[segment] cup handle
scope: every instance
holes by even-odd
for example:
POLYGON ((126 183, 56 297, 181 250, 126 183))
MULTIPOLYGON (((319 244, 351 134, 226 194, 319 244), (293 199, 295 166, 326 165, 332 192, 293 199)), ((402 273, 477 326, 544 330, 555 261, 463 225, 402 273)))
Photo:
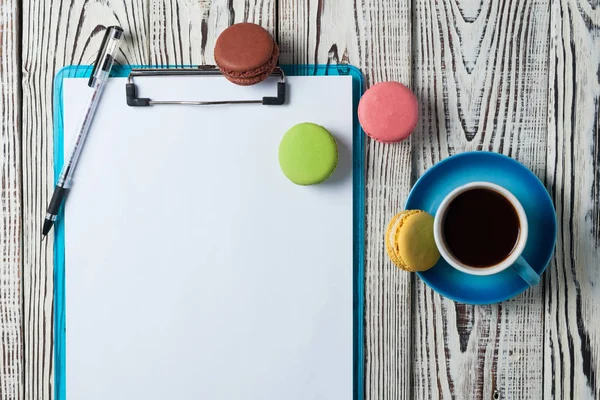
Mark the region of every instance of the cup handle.
POLYGON ((533 286, 537 285, 540 281, 540 277, 527 262, 521 255, 517 260, 511 267, 529 286, 533 286))

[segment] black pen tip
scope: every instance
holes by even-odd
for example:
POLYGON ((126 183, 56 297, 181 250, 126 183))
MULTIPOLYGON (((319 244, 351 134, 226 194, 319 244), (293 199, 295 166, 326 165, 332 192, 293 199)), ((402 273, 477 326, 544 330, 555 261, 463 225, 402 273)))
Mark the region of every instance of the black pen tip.
POLYGON ((42 234, 42 241, 46 238, 46 234, 42 234))

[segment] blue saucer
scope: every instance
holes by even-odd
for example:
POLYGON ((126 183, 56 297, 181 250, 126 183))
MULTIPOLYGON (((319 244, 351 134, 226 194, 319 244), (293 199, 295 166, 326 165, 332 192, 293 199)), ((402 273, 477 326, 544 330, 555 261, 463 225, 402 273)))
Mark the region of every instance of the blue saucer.
MULTIPOLYGON (((473 181, 487 181, 503 186, 514 194, 521 203, 527 215, 529 228, 528 240, 523 256, 535 271, 541 274, 546 268, 553 254, 556 236, 556 215, 552 201, 544 186, 532 172, 520 163, 501 154, 486 152, 467 152, 447 158, 428 169, 413 187, 406 203, 406 209, 422 209, 434 215, 444 197, 457 187, 473 181)), ((442 258, 434 267, 426 271, 417 273, 424 282, 439 294, 458 302, 472 304, 490 304, 504 301, 525 291, 529 286, 510 268, 494 275, 486 276, 475 276, 456 270, 442 258)))

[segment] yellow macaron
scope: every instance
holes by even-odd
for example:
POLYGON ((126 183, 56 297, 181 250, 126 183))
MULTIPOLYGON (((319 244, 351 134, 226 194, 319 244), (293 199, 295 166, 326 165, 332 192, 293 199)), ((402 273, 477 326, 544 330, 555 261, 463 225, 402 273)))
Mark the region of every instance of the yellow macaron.
POLYGON ((433 232, 434 217, 426 212, 421 210, 406 210, 394 216, 390 222, 386 231, 385 244, 386 250, 389 256, 395 265, 404 270, 412 272, 428 270, 436 264, 440 257, 439 251, 435 243, 433 232))

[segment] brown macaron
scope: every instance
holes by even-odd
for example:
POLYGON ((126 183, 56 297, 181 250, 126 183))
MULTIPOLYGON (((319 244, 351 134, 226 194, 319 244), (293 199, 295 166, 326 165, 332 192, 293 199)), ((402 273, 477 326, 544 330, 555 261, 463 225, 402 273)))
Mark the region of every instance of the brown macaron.
POLYGON ((258 83, 266 79, 274 71, 279 55, 279 48, 271 35, 265 29, 258 25, 250 23, 240 23, 231 26, 223 31, 217 39, 214 52, 215 62, 225 77, 233 83, 246 86, 258 83))

